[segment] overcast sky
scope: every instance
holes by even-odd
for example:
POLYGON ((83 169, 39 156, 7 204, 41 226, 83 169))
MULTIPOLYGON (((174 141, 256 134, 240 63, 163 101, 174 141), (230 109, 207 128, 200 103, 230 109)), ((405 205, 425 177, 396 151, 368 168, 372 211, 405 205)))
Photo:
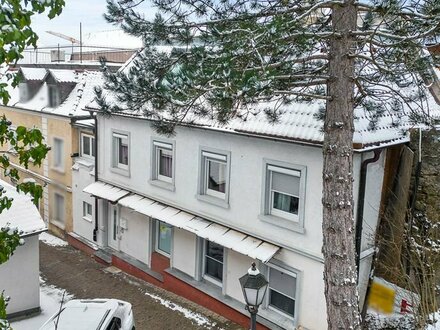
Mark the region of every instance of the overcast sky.
POLYGON ((39 42, 39 46, 55 46, 59 43, 65 45, 69 43, 69 42, 57 37, 50 35, 44 31, 52 31, 64 34, 79 40, 79 24, 82 23, 83 36, 88 33, 92 32, 115 29, 116 27, 107 23, 103 17, 106 10, 106 0, 66 0, 66 5, 61 15, 51 20, 47 19, 47 15, 42 14, 38 15, 34 15, 32 24, 33 28, 40 37, 39 42))

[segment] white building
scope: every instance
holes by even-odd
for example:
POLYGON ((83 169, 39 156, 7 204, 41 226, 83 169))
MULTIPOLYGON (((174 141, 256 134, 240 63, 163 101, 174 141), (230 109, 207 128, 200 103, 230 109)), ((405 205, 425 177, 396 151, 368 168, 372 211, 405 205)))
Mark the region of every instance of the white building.
POLYGON ((0 292, 4 291, 4 295, 10 297, 10 300, 6 310, 9 319, 40 312, 39 270, 39 245, 38 234, 47 230, 46 226, 41 217, 39 212, 29 196, 17 192, 16 188, 3 181, 0 180, 0 184, 4 190, 4 196, 14 199, 11 208, 3 210, 0 214, 0 228, 16 228, 21 232, 20 236, 24 241, 24 245, 17 247, 14 253, 7 262, 0 265, 0 292))
MULTIPOLYGON (((97 142, 98 168, 95 174, 87 154, 76 161, 78 181, 73 180, 80 200, 74 200, 74 210, 79 214, 74 217, 74 232, 69 235, 70 243, 92 254, 103 262, 114 264, 125 271, 186 297, 244 325, 248 324, 242 293, 238 280, 255 260, 270 282, 264 306, 260 309, 258 321, 270 328, 292 329, 300 325, 308 329, 324 329, 326 324, 323 273, 322 240, 322 148, 321 124, 314 115, 319 109, 319 104, 291 106, 278 124, 269 124, 262 114, 244 121, 234 121, 224 127, 205 121, 192 125, 178 126, 175 137, 167 138, 156 134, 148 119, 133 113, 119 113, 109 117, 97 113, 97 142), (96 207, 90 196, 96 197, 96 207), (83 186, 85 194, 79 193, 83 186)), ((387 161, 388 148, 409 141, 400 128, 389 125, 393 118, 384 115, 375 131, 368 127, 368 118, 360 114, 356 124, 354 166, 355 213, 363 214, 360 261, 360 295, 364 297, 373 251, 373 242, 384 186, 384 173, 393 171, 396 164, 387 161), (365 177, 361 177, 361 167, 366 168, 365 177)))

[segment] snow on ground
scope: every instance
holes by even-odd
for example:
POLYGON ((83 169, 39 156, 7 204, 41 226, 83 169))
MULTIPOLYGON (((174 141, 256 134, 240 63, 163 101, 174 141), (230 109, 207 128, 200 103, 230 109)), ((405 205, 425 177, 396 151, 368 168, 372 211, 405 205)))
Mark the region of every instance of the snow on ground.
POLYGON ((176 311, 183 314, 185 317, 195 322, 198 326, 203 326, 209 329, 215 326, 216 324, 215 322, 211 322, 209 319, 202 315, 198 313, 196 313, 188 309, 176 304, 157 295, 146 292, 144 292, 145 294, 146 295, 154 299, 160 303, 162 305, 172 310, 172 311, 176 311))
MULTIPOLYGON (((41 313, 33 317, 17 321, 11 323, 12 328, 15 330, 29 330, 31 329, 36 330, 40 328, 49 318, 59 310, 63 295, 65 291, 52 285, 46 285, 44 281, 40 277, 40 301, 41 313)), ((64 303, 73 298, 73 295, 66 292, 64 296, 64 303)))
POLYGON ((432 325, 428 325, 426 329, 427 330, 440 330, 440 310, 437 312, 432 314, 431 317, 431 318, 434 323, 432 325))
MULTIPOLYGON (((401 314, 383 315, 379 313, 369 310, 366 316, 366 320, 365 321, 369 330, 374 330, 391 329, 402 330, 415 329, 413 316, 409 314, 401 314)), ((433 323, 426 326, 424 330, 440 330, 440 309, 437 313, 433 313, 430 317, 433 323)))
POLYGON ((44 232, 39 235, 39 240, 44 242, 46 244, 52 246, 68 246, 68 243, 65 241, 47 232, 44 232))

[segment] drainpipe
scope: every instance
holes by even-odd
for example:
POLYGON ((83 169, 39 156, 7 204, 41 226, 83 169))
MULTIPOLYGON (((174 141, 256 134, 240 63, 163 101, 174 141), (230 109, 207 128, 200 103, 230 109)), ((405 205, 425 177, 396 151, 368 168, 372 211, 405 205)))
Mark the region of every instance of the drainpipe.
POLYGON ((358 201, 356 226, 355 241, 356 255, 357 277, 359 282, 359 271, 360 261, 361 245, 363 226, 363 219, 365 199, 366 180, 367 176, 367 170, 368 164, 378 161, 382 150, 374 150, 374 157, 364 160, 361 165, 360 182, 359 188, 358 201))
MULTIPOLYGON (((97 114, 92 114, 94 113, 90 112, 94 119, 94 132, 95 138, 94 142, 95 150, 95 163, 94 172, 95 182, 98 181, 98 125, 97 114)), ((95 196, 95 227, 93 231, 93 241, 97 242, 98 224, 98 200, 95 196)))

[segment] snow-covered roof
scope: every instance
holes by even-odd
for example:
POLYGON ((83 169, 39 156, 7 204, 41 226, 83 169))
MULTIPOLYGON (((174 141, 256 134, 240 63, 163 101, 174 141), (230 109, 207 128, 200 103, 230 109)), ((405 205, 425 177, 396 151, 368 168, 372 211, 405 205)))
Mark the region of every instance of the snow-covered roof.
POLYGON ((58 106, 53 108, 49 107, 48 92, 48 87, 45 81, 35 95, 30 100, 23 102, 19 102, 19 88, 13 88, 8 85, 8 90, 11 97, 8 106, 13 106, 25 109, 55 114, 63 116, 82 116, 89 115, 89 112, 85 110, 86 105, 90 103, 95 98, 94 88, 103 84, 102 72, 92 71, 79 71, 71 70, 58 69, 54 70, 47 70, 56 79, 61 82, 76 82, 75 86, 64 101, 58 106))
POLYGON ((47 74, 51 74, 57 82, 62 83, 69 82, 67 83, 77 82, 77 75, 75 71, 73 70, 53 69, 49 69, 47 73, 47 74))
POLYGON ((42 81, 44 78, 46 74, 46 70, 43 68, 35 68, 21 67, 19 71, 21 72, 25 80, 35 80, 42 81))
MULTIPOLYGON (((257 111, 272 105, 268 103, 263 103, 254 108, 256 114, 248 114, 245 119, 235 118, 223 125, 212 119, 189 115, 183 124, 198 126, 215 130, 238 133, 296 141, 304 143, 323 144, 323 121, 319 119, 320 108, 325 105, 323 101, 317 101, 312 103, 293 103, 282 106, 279 110, 283 113, 277 122, 270 122, 263 111, 257 111)), ((371 123, 371 115, 361 109, 357 109, 355 113, 355 129, 353 140, 356 149, 361 150, 378 147, 382 147, 397 144, 409 142, 408 130, 414 126, 407 115, 385 112, 377 117, 377 124, 372 128, 371 123)), ((431 95, 426 105, 426 111, 433 117, 440 119, 440 107, 431 95)), ((142 112, 127 111, 116 114, 123 116, 131 116, 147 118, 143 116, 142 112)), ((99 110, 98 106, 94 100, 88 107, 99 110)), ((107 101, 113 98, 106 97, 107 101)))
POLYGON ((0 179, 0 184, 4 190, 3 196, 6 196, 13 199, 11 208, 3 210, 0 214, 0 228, 6 227, 15 228, 22 232, 21 236, 25 236, 39 233, 47 229, 45 224, 38 210, 32 201, 30 196, 17 192, 15 187, 0 179))
MULTIPOLYGON (((273 109, 277 105, 273 102, 263 102, 251 108, 247 115, 232 119, 226 124, 220 124, 216 120, 208 118, 201 118, 189 113, 182 124, 193 126, 201 126, 208 129, 255 135, 295 141, 303 143, 322 144, 324 136, 323 131, 323 120, 320 119, 321 109, 325 107, 325 101, 320 100, 309 103, 290 103, 277 108, 282 114, 276 122, 269 120, 266 115, 264 109, 269 108, 273 109)), ((407 105, 404 113, 386 111, 374 114, 374 125, 371 124, 373 119, 371 114, 362 109, 355 109, 355 129, 353 139, 355 149, 362 150, 409 142, 409 130, 415 126, 409 116, 412 111, 407 105)), ((429 92, 423 108, 415 110, 421 115, 428 115, 435 119, 440 120, 440 106, 429 92)), ((143 115, 143 111, 151 106, 146 104, 143 109, 131 109, 114 115, 151 119, 143 115)), ((106 101, 111 104, 116 104, 123 108, 124 104, 117 100, 114 94, 107 91, 105 95, 106 101)), ((119 70, 126 74, 134 64, 134 60, 140 53, 136 53, 119 70)), ((161 52, 171 52, 174 46, 166 46, 162 49, 159 45, 155 48, 161 52)), ((95 100, 86 106, 91 109, 100 110, 95 100)), ((436 68, 436 74, 440 75, 440 71, 436 68)))

